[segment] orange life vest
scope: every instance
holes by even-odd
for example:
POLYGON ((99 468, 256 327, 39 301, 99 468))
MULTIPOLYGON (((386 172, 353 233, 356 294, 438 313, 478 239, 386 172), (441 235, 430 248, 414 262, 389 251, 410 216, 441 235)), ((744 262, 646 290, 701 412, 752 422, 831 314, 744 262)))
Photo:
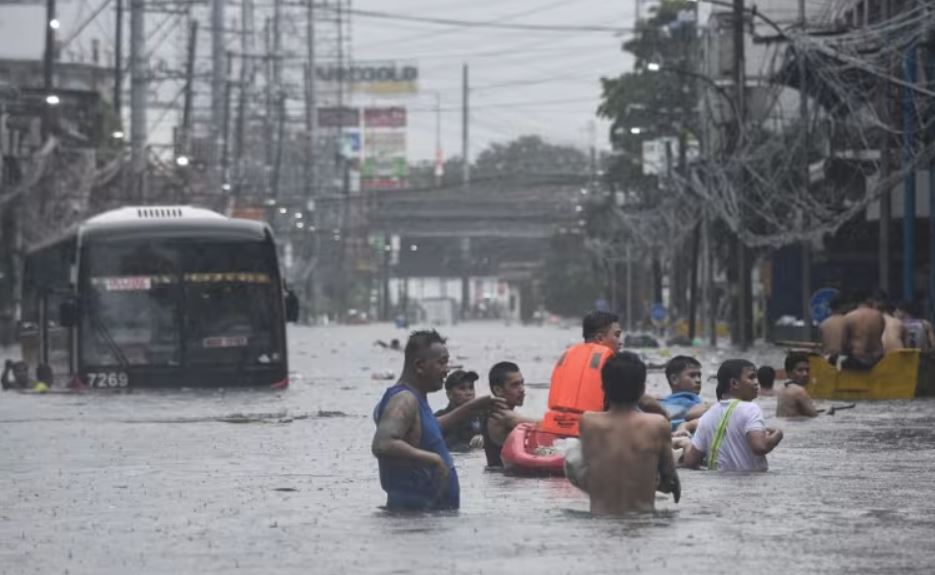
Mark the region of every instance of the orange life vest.
POLYGON ((604 395, 601 382, 601 370, 607 359, 613 355, 613 351, 606 346, 594 343, 582 343, 568 348, 558 361, 552 373, 548 403, 549 408, 540 426, 543 431, 566 436, 578 436, 581 415, 586 411, 604 411, 604 395))

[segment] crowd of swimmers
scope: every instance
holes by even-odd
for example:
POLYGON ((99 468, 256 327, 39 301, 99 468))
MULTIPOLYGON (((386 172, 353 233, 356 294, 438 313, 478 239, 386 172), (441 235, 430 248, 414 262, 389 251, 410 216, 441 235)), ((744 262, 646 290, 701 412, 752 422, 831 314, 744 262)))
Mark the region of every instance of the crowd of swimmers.
MULTIPOLYGON (((669 359, 664 372, 671 392, 660 399, 646 393, 647 367, 638 355, 619 350, 621 330, 616 314, 594 311, 583 320, 584 347, 599 372, 598 390, 602 404, 587 410, 564 410, 554 404, 556 382, 553 376, 549 410, 542 419, 531 419, 515 412, 525 400, 525 380, 518 364, 500 361, 488 371, 490 395, 478 396, 474 385, 481 378, 477 372, 458 370, 447 373, 448 353, 445 339, 435 331, 414 331, 405 345, 404 369, 398 382, 387 390, 373 412, 377 427, 371 448, 379 463, 380 482, 387 495, 387 508, 397 510, 458 509, 461 494, 451 452, 483 448, 489 468, 502 467, 500 450, 509 433, 520 423, 532 422, 547 430, 551 421, 560 421, 580 443, 565 453, 565 474, 571 482, 589 494, 593 514, 613 514, 654 509, 655 491, 673 494, 677 502, 681 491, 676 467, 731 471, 767 471, 767 455, 783 440, 783 431, 767 426, 762 409, 754 400, 761 394, 775 396, 777 417, 815 417, 820 411, 806 392, 810 381, 809 355, 798 352, 788 353, 783 367, 788 380, 780 389, 773 389, 777 370, 741 359, 726 360, 717 368, 716 402, 708 402, 700 396, 704 376, 701 361, 683 354, 669 359), (433 414, 426 395, 445 388, 449 405, 433 414)), ((569 361, 577 346, 570 347, 557 364, 569 361)), ((850 335, 864 331, 847 328, 850 335)))

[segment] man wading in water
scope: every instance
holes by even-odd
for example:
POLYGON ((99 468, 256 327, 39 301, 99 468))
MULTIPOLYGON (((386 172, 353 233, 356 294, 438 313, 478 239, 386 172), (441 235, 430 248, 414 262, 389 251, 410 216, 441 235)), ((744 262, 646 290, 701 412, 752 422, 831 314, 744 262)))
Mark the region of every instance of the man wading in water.
POLYGON ((687 467, 698 467, 707 458, 708 469, 724 471, 766 471, 768 467, 766 456, 779 444, 783 436, 782 431, 767 429, 761 408, 753 403, 759 391, 755 366, 747 360, 733 359, 724 362, 720 367, 717 374, 718 385, 716 391, 718 402, 700 418, 697 430, 683 456, 683 464, 687 467))
POLYGON ((785 361, 785 369, 789 379, 784 388, 777 393, 777 406, 776 413, 777 417, 816 417, 818 412, 806 389, 810 382, 810 367, 808 355, 800 352, 793 352, 788 355, 785 361))
POLYGON ((374 417, 377 427, 371 450, 378 460, 381 485, 387 494, 387 508, 391 510, 430 510, 459 509, 460 489, 452 458, 443 438, 443 432, 495 407, 505 408, 504 401, 488 396, 473 399, 439 418, 435 417, 427 401, 427 394, 441 389, 448 370, 449 355, 444 338, 435 331, 413 331, 406 345, 403 372, 397 384, 387 389, 374 411, 374 417))
POLYGON ((637 404, 645 392, 646 367, 636 354, 624 352, 607 360, 602 369, 602 385, 608 405, 606 412, 588 412, 583 415, 580 426, 581 447, 566 454, 565 469, 569 480, 590 495, 590 509, 593 515, 618 515, 630 512, 645 512, 654 510, 655 490, 673 494, 675 501, 679 501, 681 491, 672 451, 670 424, 663 416, 641 412, 637 404))

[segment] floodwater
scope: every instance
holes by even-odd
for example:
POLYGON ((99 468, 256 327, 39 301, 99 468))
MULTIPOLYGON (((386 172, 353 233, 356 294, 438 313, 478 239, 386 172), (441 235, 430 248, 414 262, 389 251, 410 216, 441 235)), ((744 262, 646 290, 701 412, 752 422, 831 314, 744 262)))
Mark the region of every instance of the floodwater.
MULTIPOLYGON (((401 370, 402 354, 372 346, 375 340, 406 335, 387 326, 292 328, 290 342, 294 382, 288 391, 193 391, 37 396, 5 393, 0 396, 0 573, 186 574, 191 573, 576 573, 932 573, 935 562, 935 401, 864 403, 853 409, 807 421, 771 421, 786 431, 766 474, 734 475, 682 470, 683 496, 680 505, 659 495, 656 514, 617 519, 590 519, 585 496, 560 478, 530 479, 485 472, 483 454, 455 455, 463 489, 460 513, 395 516, 385 513, 370 444, 374 427, 369 414, 389 382, 373 380, 373 373, 401 370)), ((530 385, 524 413, 542 414, 546 401, 548 375, 562 348, 578 339, 578 329, 467 324, 446 329, 453 362, 483 372, 496 360, 517 360, 530 385)), ((724 354, 705 352, 706 377, 724 354)), ((653 374, 651 391, 664 392, 662 375, 653 374)), ((429 399, 437 409, 446 403, 442 391, 429 399)), ((764 410, 771 415, 775 403, 764 398, 764 410)), ((713 395, 713 382, 706 382, 704 395, 713 395)))

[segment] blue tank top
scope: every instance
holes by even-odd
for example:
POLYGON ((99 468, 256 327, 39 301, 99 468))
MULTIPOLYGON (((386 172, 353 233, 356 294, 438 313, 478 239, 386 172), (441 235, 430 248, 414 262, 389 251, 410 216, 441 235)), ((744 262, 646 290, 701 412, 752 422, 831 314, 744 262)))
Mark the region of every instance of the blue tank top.
POLYGON ((392 458, 378 458, 381 486, 387 494, 387 509, 425 510, 458 509, 460 502, 460 487, 453 460, 446 445, 438 422, 428 403, 425 395, 414 391, 400 383, 387 389, 374 411, 374 420, 378 424, 386 406, 392 397, 402 392, 412 393, 418 399, 421 430, 419 449, 439 454, 450 469, 449 483, 446 491, 439 498, 436 477, 437 473, 433 468, 409 461, 392 458))

